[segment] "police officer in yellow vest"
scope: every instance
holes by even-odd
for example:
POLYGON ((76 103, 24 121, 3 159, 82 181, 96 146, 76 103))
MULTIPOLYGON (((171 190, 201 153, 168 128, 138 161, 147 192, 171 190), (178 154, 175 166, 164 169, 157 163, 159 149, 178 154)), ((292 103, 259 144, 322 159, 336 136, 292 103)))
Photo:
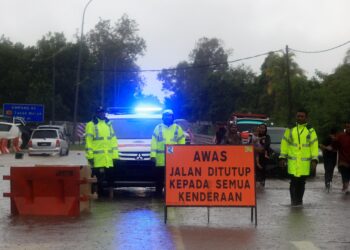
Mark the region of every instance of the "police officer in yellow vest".
POLYGON ((185 144, 185 137, 182 128, 178 125, 174 123, 174 115, 172 110, 168 109, 163 111, 162 117, 163 123, 156 126, 153 133, 151 143, 151 159, 155 164, 156 190, 157 194, 161 194, 164 186, 165 164, 165 144, 185 144))
POLYGON ((297 122, 294 127, 286 129, 281 143, 280 162, 281 166, 284 167, 288 159, 288 172, 291 177, 290 188, 291 206, 301 206, 303 203, 303 197, 305 189, 305 183, 306 177, 310 175, 310 171, 315 171, 318 160, 318 140, 314 128, 307 124, 307 113, 304 109, 300 109, 297 113, 296 118, 297 122))
POLYGON ((95 186, 93 191, 97 192, 99 196, 103 196, 103 189, 106 181, 109 188, 109 193, 110 197, 113 197, 113 167, 116 163, 116 161, 119 157, 118 150, 118 145, 116 136, 111 123, 105 115, 105 111, 102 107, 98 107, 92 120, 93 121, 88 122, 85 128, 86 152, 86 157, 88 161, 92 168, 92 176, 96 176, 98 181, 97 185, 98 189, 97 191, 95 186))

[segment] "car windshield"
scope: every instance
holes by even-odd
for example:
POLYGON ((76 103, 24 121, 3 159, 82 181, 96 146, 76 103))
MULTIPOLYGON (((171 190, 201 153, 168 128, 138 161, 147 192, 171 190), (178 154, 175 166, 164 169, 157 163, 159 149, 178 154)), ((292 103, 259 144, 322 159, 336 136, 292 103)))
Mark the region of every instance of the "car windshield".
POLYGON ((10 130, 12 126, 7 124, 1 124, 0 122, 0 131, 5 132, 11 131, 10 130))
POLYGON ((251 120, 239 120, 238 119, 237 124, 238 129, 240 132, 245 131, 253 132, 254 128, 258 127, 260 125, 265 123, 263 121, 251 120))
POLYGON ((13 123, 13 118, 11 117, 4 116, 0 116, 0 122, 13 123))
POLYGON ((285 131, 285 129, 271 129, 273 130, 268 130, 268 135, 270 135, 271 141, 271 143, 278 144, 280 144, 285 131))
POLYGON ((162 119, 150 119, 130 118, 125 118, 121 119, 115 119, 111 120, 117 137, 117 139, 151 139, 152 137, 153 132, 155 128, 158 124, 162 123, 162 119))
POLYGON ((32 138, 34 139, 51 138, 57 138, 57 132, 54 130, 37 130, 33 132, 32 138))
POLYGON ((52 129, 60 129, 60 127, 52 126, 42 125, 37 127, 39 128, 37 129, 49 129, 47 128, 52 129))

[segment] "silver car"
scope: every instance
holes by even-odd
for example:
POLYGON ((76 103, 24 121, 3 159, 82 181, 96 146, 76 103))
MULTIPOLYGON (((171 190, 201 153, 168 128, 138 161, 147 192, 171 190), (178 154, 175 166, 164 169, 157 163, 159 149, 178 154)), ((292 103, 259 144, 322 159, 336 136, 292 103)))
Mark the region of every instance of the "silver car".
POLYGON ((69 154, 69 145, 63 134, 57 129, 37 129, 32 132, 31 138, 28 144, 28 152, 29 156, 36 155, 55 155, 59 154, 60 156, 69 154))

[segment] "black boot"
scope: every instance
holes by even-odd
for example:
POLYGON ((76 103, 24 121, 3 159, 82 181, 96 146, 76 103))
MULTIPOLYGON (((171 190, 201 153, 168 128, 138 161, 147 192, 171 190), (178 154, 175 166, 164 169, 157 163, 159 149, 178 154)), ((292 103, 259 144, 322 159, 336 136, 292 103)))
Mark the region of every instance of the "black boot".
POLYGON ((294 183, 293 178, 290 183, 290 191, 291 205, 294 206, 295 206, 297 202, 296 197, 296 192, 295 181, 294 183))
POLYGON ((296 205, 299 206, 303 205, 303 197, 305 190, 305 177, 300 177, 296 178, 296 205))

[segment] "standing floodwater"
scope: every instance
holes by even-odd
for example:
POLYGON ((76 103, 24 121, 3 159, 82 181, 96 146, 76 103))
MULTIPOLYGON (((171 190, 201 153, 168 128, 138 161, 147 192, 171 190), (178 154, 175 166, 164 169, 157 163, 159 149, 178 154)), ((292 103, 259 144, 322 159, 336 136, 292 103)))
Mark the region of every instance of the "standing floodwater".
MULTIPOLYGON (((349 209, 350 195, 341 194, 341 181, 337 170, 333 179, 333 190, 329 193, 325 192, 322 168, 320 164, 317 177, 308 181, 305 194, 307 203, 301 208, 290 208, 288 180, 268 179, 264 190, 257 190, 258 227, 250 222, 250 208, 210 208, 210 224, 207 224, 207 208, 168 208, 168 222, 164 225, 164 204, 163 199, 154 196, 154 188, 126 188, 115 190, 115 196, 113 200, 106 199, 92 202, 90 214, 82 214, 79 218, 55 217, 14 217, 10 215, 10 199, 0 196, 0 249, 25 249, 29 250, 60 249, 171 249, 350 249, 348 230, 350 221, 349 209)), ((11 165, 28 166, 36 164, 69 165, 86 164, 84 154, 72 151, 69 157, 29 157, 25 154, 23 159, 15 159, 14 155, 0 155, 0 175, 8 175, 11 165)), ((0 180, 0 193, 9 192, 9 181, 0 180)))

